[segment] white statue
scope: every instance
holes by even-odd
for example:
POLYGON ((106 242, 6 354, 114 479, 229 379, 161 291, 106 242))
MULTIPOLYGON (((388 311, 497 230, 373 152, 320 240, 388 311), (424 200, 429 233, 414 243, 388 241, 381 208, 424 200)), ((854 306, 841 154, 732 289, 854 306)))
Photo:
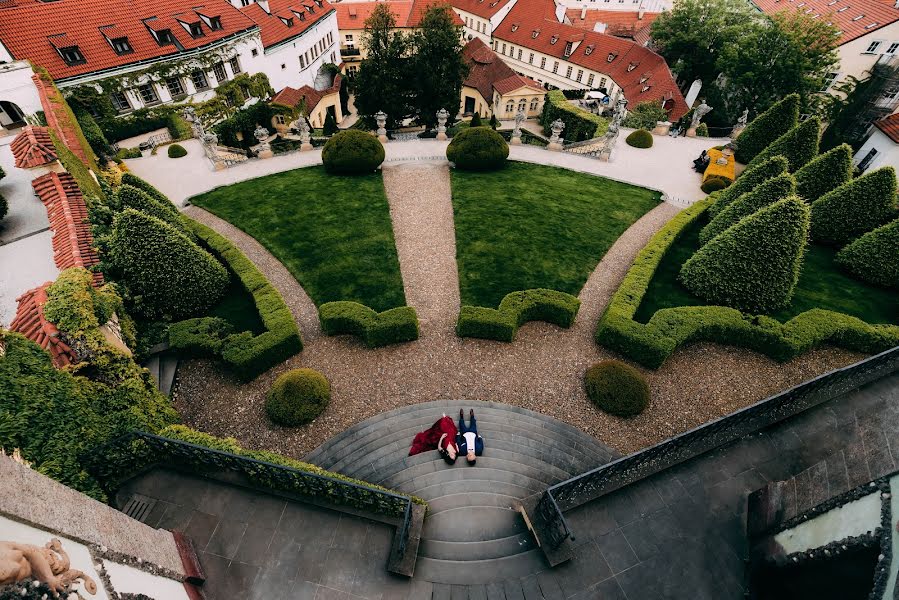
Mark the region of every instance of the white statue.
POLYGON ((706 104, 704 100, 703 100, 700 105, 695 108, 691 123, 690 128, 693 129, 697 128, 700 123, 702 118, 714 109, 706 104))

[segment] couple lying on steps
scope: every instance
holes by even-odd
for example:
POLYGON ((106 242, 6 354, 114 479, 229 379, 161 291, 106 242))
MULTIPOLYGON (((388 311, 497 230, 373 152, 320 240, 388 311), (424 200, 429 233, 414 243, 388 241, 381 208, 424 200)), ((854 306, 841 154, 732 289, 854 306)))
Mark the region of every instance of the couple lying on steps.
POLYGON ((459 455, 465 455, 469 465, 475 465, 477 456, 483 455, 483 438, 478 434, 476 421, 473 410, 470 410, 469 425, 464 421, 464 411, 460 409, 458 430, 452 419, 445 414, 429 429, 416 434, 409 452, 409 456, 435 449, 447 464, 453 465, 459 455))

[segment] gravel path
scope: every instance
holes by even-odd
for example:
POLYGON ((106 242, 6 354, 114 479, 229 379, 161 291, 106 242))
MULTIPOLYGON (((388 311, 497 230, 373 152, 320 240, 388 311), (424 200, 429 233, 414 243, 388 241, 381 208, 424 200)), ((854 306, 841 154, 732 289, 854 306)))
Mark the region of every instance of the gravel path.
POLYGON ((321 337, 313 305, 287 271, 255 241, 228 224, 192 207, 190 214, 230 237, 280 289, 300 324, 306 343, 305 351, 243 386, 216 361, 196 360, 182 362, 175 395, 177 407, 189 425, 216 435, 236 437, 245 447, 270 450, 300 458, 331 437, 363 419, 406 405, 443 399, 470 399, 498 401, 531 409, 568 422, 622 453, 631 452, 718 417, 824 372, 857 361, 862 355, 832 348, 816 349, 784 365, 742 349, 703 343, 691 345, 676 352, 659 371, 645 371, 653 392, 650 408, 634 419, 619 419, 596 410, 584 395, 582 374, 595 361, 616 357, 593 342, 592 333, 600 314, 645 241, 678 211, 665 203, 646 214, 620 237, 598 265, 580 294, 583 304, 575 326, 567 331, 546 323, 530 323, 521 328, 514 344, 456 337, 452 328, 458 303, 458 286, 449 291, 452 242, 445 238, 453 217, 447 204, 445 173, 440 165, 395 165, 384 169, 392 209, 405 209, 394 225, 408 301, 427 319, 420 341, 372 350, 350 337, 321 337), (264 396, 279 373, 298 366, 321 370, 332 383, 332 404, 309 426, 287 429, 271 425, 264 412, 264 396), (419 181, 422 193, 411 189, 419 181))

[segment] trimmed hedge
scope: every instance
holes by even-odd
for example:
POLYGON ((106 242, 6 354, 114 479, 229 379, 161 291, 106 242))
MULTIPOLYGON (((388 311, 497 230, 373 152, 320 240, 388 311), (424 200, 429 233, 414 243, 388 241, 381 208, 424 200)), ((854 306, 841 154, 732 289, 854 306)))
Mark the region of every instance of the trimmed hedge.
POLYGON ((179 144, 173 144, 168 146, 167 150, 167 154, 169 158, 180 158, 186 156, 187 152, 185 148, 179 144))
POLYGON ((518 328, 528 321, 543 321, 567 328, 573 324, 580 305, 580 300, 572 295, 553 290, 539 288, 508 293, 503 299, 497 309, 462 305, 455 333, 460 337, 468 337, 510 342, 515 339, 518 328))
POLYGON ((714 196, 715 202, 708 208, 708 217, 713 218, 727 206, 744 194, 753 190, 759 185, 770 179, 788 171, 789 164, 786 158, 781 156, 776 156, 759 163, 752 168, 747 168, 736 180, 733 184, 724 191, 714 196))
POLYGON ((168 205, 172 204, 168 197, 153 186, 144 180, 130 172, 126 172, 122 174, 120 182, 123 185, 129 185, 137 188, 143 191, 162 203, 168 205))
POLYGON ((127 208, 131 208, 147 215, 155 217, 173 226, 180 232, 192 236, 181 221, 178 210, 167 199, 164 204, 142 190, 127 184, 123 184, 114 192, 114 204, 117 210, 123 210, 127 208))
POLYGON ((742 219, 756 212, 762 208, 795 194, 796 186, 795 179, 787 172, 762 183, 752 191, 742 195, 723 210, 707 225, 700 231, 699 240, 700 244, 704 245, 718 235, 736 224, 742 219))
POLYGON ((819 117, 811 117, 798 125, 776 140, 769 146, 755 157, 746 167, 750 167, 758 164, 774 156, 781 155, 788 159, 790 172, 796 172, 808 163, 818 155, 821 126, 819 117))
POLYGON ((624 417, 632 417, 642 413, 649 404, 650 394, 648 384, 643 376, 637 369, 618 360, 607 360, 595 364, 586 371, 584 379, 586 392, 590 400, 600 409, 613 415, 624 417))
POLYGON ((603 135, 608 127, 608 120, 583 110, 570 103, 561 90, 548 91, 541 118, 541 124, 547 138, 551 133, 551 125, 556 119, 560 119, 566 124, 561 136, 569 143, 591 139, 603 135))
POLYGON ((711 176, 704 181, 701 186, 701 190, 706 194, 710 194, 727 188, 732 183, 722 177, 718 176, 711 176))
POLYGON ((368 347, 372 348, 417 340, 419 336, 419 324, 415 308, 408 306, 398 307, 378 313, 365 305, 350 301, 335 301, 322 304, 319 310, 319 317, 323 332, 327 335, 358 335, 368 347))
POLYGON ((883 226, 866 233, 840 251, 835 258, 837 263, 860 280, 885 287, 899 288, 899 218, 883 226))
POLYGON ((7 215, 8 211, 8 202, 4 196, 0 193, 0 222, 7 215))
POLYGON ((306 424, 312 421, 322 413, 328 405, 330 400, 330 385, 327 379, 319 372, 312 369, 304 368, 287 371, 277 378, 267 396, 265 405, 268 416, 275 423, 282 426, 297 426, 306 424))
POLYGON ((841 245, 857 237, 882 225, 896 216, 896 201, 897 185, 895 172, 892 167, 882 167, 848 182, 826 194, 811 205, 811 235, 816 242, 841 245))
POLYGON ((168 339, 170 348, 187 357, 219 357, 225 344, 225 340, 234 333, 232 324, 222 318, 214 317, 202 317, 189 319, 171 324, 168 328, 168 339))
POLYGON ((379 167, 385 158, 385 151, 383 146, 377 138, 366 132, 358 130, 350 129, 336 134, 329 139, 322 151, 322 159, 325 170, 331 174, 355 174, 370 173, 379 167))
POLYGON ((750 122, 736 140, 737 148, 735 155, 736 160, 745 164, 749 162, 776 140, 798 124, 800 98, 798 94, 791 94, 773 105, 750 122))
POLYGON ((653 138, 652 133, 644 129, 637 129, 627 136, 625 140, 627 144, 633 147, 642 149, 651 148, 653 145, 653 138))
POLYGON ((693 342, 708 341, 755 350, 783 363, 815 347, 825 343, 851 350, 871 354, 878 353, 899 345, 899 325, 871 325, 857 318, 840 313, 819 309, 808 310, 783 324, 770 317, 745 314, 731 308, 716 306, 677 307, 657 311, 646 324, 638 323, 634 318, 657 268, 671 246, 694 221, 700 218, 714 200, 707 198, 680 212, 660 230, 640 252, 600 319, 595 335, 597 343, 652 369, 658 369, 678 347, 693 342))
POLYGON ((473 127, 462 131, 453 137, 446 151, 447 159, 455 164, 457 169, 470 171, 487 171, 500 169, 505 166, 509 153, 509 146, 500 134, 488 127, 473 127))
POLYGON ((185 322, 173 324, 169 329, 169 343, 172 348, 188 354, 200 354, 219 348, 215 355, 220 355, 241 380, 248 381, 301 351, 303 346, 299 330, 288 307, 280 294, 248 258, 227 239, 208 227, 186 217, 182 217, 185 224, 238 278, 246 291, 253 297, 255 305, 266 331, 256 336, 249 331, 227 335, 227 330, 218 323, 219 319, 205 318, 203 324, 185 322), (202 332, 208 332, 209 337, 204 339, 199 338, 202 332))
POLYGON ((851 180, 853 171, 851 146, 844 143, 818 156, 795 173, 797 188, 797 194, 807 202, 812 203, 819 199, 824 195, 851 180))

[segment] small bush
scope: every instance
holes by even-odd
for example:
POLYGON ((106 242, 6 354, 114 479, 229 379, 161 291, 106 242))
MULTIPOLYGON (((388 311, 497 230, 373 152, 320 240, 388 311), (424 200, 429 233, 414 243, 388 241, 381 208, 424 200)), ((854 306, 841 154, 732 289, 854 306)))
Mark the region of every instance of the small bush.
POLYGON ((168 339, 170 348, 183 356, 194 357, 216 357, 220 356, 225 341, 233 332, 233 326, 226 320, 215 317, 205 317, 189 319, 171 324, 168 329, 168 339))
POLYGON ((127 159, 142 158, 142 151, 138 148, 120 148, 117 153, 115 157, 117 161, 127 159))
POLYGON ((653 137, 651 133, 644 129, 638 129, 627 136, 626 141, 627 144, 633 147, 640 148, 649 148, 653 146, 653 137))
POLYGON ((629 110, 627 115, 622 124, 625 127, 636 129, 653 129, 659 121, 668 121, 668 114, 664 107, 658 102, 652 101, 646 102, 644 101, 637 104, 633 109, 629 110))
POLYGON ((715 176, 711 176, 702 183, 701 188, 702 191, 707 194, 711 194, 717 191, 723 190, 732 184, 723 177, 715 176))
POLYGON ((336 301, 322 304, 319 310, 319 316, 323 332, 327 335, 356 335, 361 337, 367 346, 372 348, 416 340, 419 336, 419 324, 415 308, 407 306, 394 308, 378 313, 363 304, 349 301, 336 301))
POLYGON ((714 196, 715 202, 708 210, 709 217, 713 218, 731 203, 744 194, 753 190, 761 183, 788 171, 788 160, 780 155, 759 163, 751 169, 746 169, 728 189, 714 196))
POLYGON ((0 193, 0 222, 7 215, 8 211, 8 202, 4 196, 0 193))
POLYGON ((814 202, 824 195, 852 179, 852 148, 847 144, 842 144, 818 156, 795 173, 797 185, 797 194, 808 203, 814 202))
POLYGON ((599 116, 581 109, 568 101, 563 91, 559 90, 552 90, 547 93, 541 117, 541 123, 545 136, 549 137, 551 133, 551 124, 557 119, 561 119, 564 123, 563 137, 568 142, 576 142, 595 138, 603 135, 607 130, 609 121, 599 116))
POLYGON ((176 112, 170 112, 166 119, 166 126, 173 140, 178 141, 193 138, 192 126, 179 114, 176 112))
POLYGON ((709 137, 709 132, 707 123, 700 123, 697 127, 695 132, 697 137, 709 137))
POLYGON ((899 218, 883 226, 866 233, 840 251, 836 257, 836 262, 842 267, 862 281, 885 287, 899 288, 899 218))
POLYGON ((757 155, 746 167, 752 167, 774 156, 781 155, 788 159, 789 171, 792 173, 797 171, 808 163, 818 154, 821 124, 817 116, 804 121, 786 133, 757 155))
POLYGON ((328 380, 318 371, 304 368, 288 371, 277 378, 267 396, 266 403, 266 411, 269 417, 274 423, 284 426, 299 426, 310 422, 320 415, 328 405, 330 398, 330 386, 328 380))
POLYGON ((572 295, 553 290, 538 288, 508 293, 503 299, 497 309, 471 306, 462 306, 456 330, 458 337, 470 337, 509 342, 513 341, 520 326, 529 321, 543 321, 567 328, 573 324, 580 305, 580 300, 572 295))
POLYGON ((346 130, 338 133, 331 137, 325 145, 322 152, 322 158, 324 167, 327 172, 333 174, 353 174, 372 173, 385 159, 385 150, 379 140, 370 134, 359 130, 346 130))
POLYGON ((795 180, 789 173, 785 173, 768 180, 758 186, 752 191, 744 194, 725 208, 707 225, 702 230, 699 237, 700 244, 706 244, 712 239, 744 218, 767 206, 794 194, 796 186, 795 180))
POLYGON ((501 168, 505 165, 509 152, 509 146, 500 134, 491 129, 483 127, 474 127, 463 131, 454 136, 447 148, 446 155, 448 160, 454 163, 458 169, 471 171, 487 171, 501 168))
POLYGON ((885 223, 895 217, 897 185, 895 173, 893 167, 884 167, 865 174, 844 184, 821 197, 811 205, 811 234, 813 240, 822 243, 841 245, 885 223))
POLYGON ((602 410, 611 414, 622 417, 633 417, 643 412, 649 403, 649 387, 645 379, 638 370, 622 362, 615 360, 607 360, 595 364, 588 369, 584 378, 587 395, 594 404, 602 410))
POLYGON ((179 158, 183 157, 187 155, 186 149, 182 146, 178 144, 170 144, 167 149, 167 154, 169 158, 179 158))
POLYGON ((735 155, 736 160, 742 163, 747 164, 772 143, 798 124, 800 98, 798 94, 791 94, 773 105, 750 122, 736 140, 737 148, 735 155))

